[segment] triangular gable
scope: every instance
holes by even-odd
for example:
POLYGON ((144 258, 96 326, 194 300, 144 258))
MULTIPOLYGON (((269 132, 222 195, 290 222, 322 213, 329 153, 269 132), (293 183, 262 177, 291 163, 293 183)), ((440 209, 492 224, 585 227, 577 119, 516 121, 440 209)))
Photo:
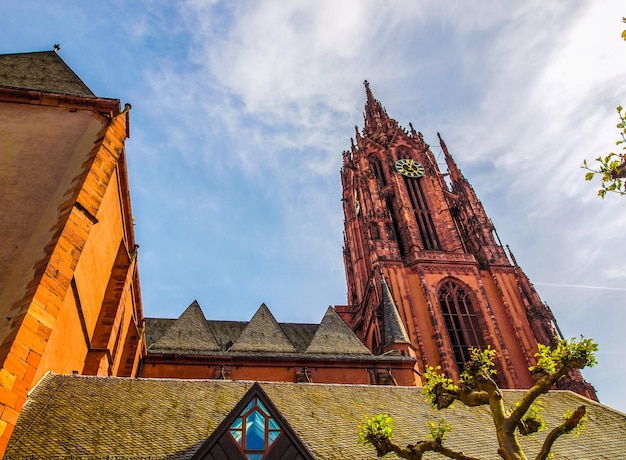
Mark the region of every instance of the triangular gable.
POLYGON ((153 353, 181 353, 198 354, 220 352, 221 350, 210 329, 198 303, 194 301, 154 344, 151 345, 149 351, 153 353))
POLYGON ((371 353, 335 311, 332 307, 329 307, 305 353, 314 354, 330 354, 371 355, 371 353))
POLYGON ((296 349, 282 329, 280 327, 266 305, 262 304, 231 348, 229 352, 264 352, 295 353, 296 349))
POLYGON ((191 460, 216 460, 225 459, 270 460, 275 459, 306 460, 315 458, 309 451, 258 383, 254 384, 212 434, 200 447, 193 456, 191 460))
POLYGON ((8 54, 0 55, 0 66, 3 71, 0 77, 0 86, 5 86, 23 89, 27 89, 86 97, 96 97, 93 93, 61 58, 56 52, 52 51, 8 54))

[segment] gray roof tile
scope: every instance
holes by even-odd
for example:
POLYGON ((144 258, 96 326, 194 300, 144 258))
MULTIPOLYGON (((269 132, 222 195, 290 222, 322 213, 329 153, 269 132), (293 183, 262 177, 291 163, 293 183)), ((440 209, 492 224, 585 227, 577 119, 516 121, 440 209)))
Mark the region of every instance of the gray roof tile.
POLYGON ((233 352, 250 352, 295 353, 296 349, 287 336, 280 327, 266 305, 262 304, 230 349, 233 352))
MULTIPOLYGON (((208 380, 135 379, 73 376, 48 374, 32 391, 24 407, 6 452, 6 458, 68 456, 106 457, 114 456, 188 459, 230 412, 251 386, 252 382, 208 380)), ((261 383, 262 388, 309 450, 319 459, 358 459, 375 458, 374 449, 357 444, 357 427, 367 414, 388 413, 395 419, 394 436, 403 446, 426 437, 428 428, 425 423, 445 418, 453 427, 444 445, 479 458, 499 460, 493 423, 486 407, 467 407, 459 403, 452 409, 437 411, 431 408, 420 387, 406 387, 288 383, 261 383)), ((543 414, 550 427, 557 426, 564 412, 585 403, 589 416, 586 428, 579 437, 565 436, 555 444, 554 459, 626 459, 626 415, 568 391, 554 391, 542 396, 543 414)), ((548 432, 544 431, 521 440, 528 455, 534 456, 548 432)), ((511 404, 523 394, 522 390, 504 390, 505 400, 511 404)))
POLYGON ((339 316, 332 307, 329 307, 326 312, 310 344, 307 349, 306 353, 317 354, 340 354, 363 355, 372 355, 369 350, 356 336, 353 332, 339 316))
POLYGON ((86 97, 95 97, 95 95, 65 63, 56 52, 52 51, 8 54, 0 55, 0 86, 24 89, 86 97))
POLYGON ((150 345, 151 351, 158 353, 172 353, 203 354, 217 352, 221 351, 220 347, 217 342, 210 329, 197 301, 194 301, 168 329, 163 334, 157 341, 150 345))

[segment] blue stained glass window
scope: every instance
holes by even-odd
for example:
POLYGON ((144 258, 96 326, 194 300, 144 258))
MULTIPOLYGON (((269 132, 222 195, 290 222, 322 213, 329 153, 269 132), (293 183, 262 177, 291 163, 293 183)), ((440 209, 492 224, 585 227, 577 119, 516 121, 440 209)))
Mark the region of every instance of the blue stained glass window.
POLYGON ((265 441, 266 421, 265 417, 255 410, 246 417, 246 431, 245 450, 265 450, 265 441))
POLYGON ((230 430, 230 433, 238 444, 241 446, 242 442, 242 431, 240 430, 230 430))
POLYGON ((241 429, 242 425, 242 418, 240 417, 239 416, 231 426, 231 428, 236 429, 241 429))
POLYGON ((254 398, 234 421, 230 427, 229 432, 235 442, 239 445, 248 460, 261 460, 268 451, 272 445, 280 435, 282 430, 277 422, 271 415, 263 403, 256 398, 254 398))
POLYGON ((274 442, 280 433, 280 431, 270 431, 268 434, 268 441, 270 445, 274 442))
POLYGON ((257 400, 256 399, 257 406, 268 416, 269 416, 269 412, 265 407, 261 401, 257 400))

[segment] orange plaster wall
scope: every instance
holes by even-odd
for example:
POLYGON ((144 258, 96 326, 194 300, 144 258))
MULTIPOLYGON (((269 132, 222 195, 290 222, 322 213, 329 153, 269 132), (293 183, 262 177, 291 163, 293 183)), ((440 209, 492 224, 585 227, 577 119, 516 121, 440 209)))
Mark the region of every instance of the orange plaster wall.
MULTIPOLYGON (((3 176, 2 184, 3 204, 0 208, 0 285, 0 307, 3 317, 15 317, 27 310, 29 303, 23 296, 32 289, 32 282, 42 274, 37 271, 50 255, 48 251, 50 242, 62 223, 67 207, 67 201, 76 185, 76 178, 83 174, 85 161, 106 122, 105 118, 88 110, 71 111, 63 107, 51 107, 18 103, 14 104, 2 102, 0 106, 0 122, 3 128, 0 138, 0 166, 3 176)), ((11 333, 12 322, 0 321, 0 343, 11 333)))
POLYGON ((36 384, 47 371, 52 370, 57 373, 72 373, 72 371, 82 371, 87 350, 78 315, 74 296, 70 288, 63 302, 62 307, 43 354, 41 360, 34 377, 33 384, 36 384))
POLYGON ((92 338, 107 287, 123 233, 121 214, 121 205, 118 190, 117 174, 115 172, 108 186, 97 214, 98 221, 91 230, 75 272, 75 277, 82 307, 90 338, 92 338))
MULTIPOLYGON (((26 174, 13 174, 12 179, 18 178, 22 182, 9 189, 18 191, 41 190, 44 197, 33 201, 45 202, 45 209, 33 208, 39 219, 35 236, 21 243, 28 245, 18 260, 11 260, 10 266, 16 266, 9 279, 12 290, 0 289, 1 303, 11 309, 11 322, 2 323, 0 353, 2 364, 0 371, 0 454, 6 445, 27 393, 49 368, 59 373, 82 369, 87 347, 81 327, 71 286, 71 281, 80 263, 85 265, 85 280, 90 276, 89 269, 97 275, 94 283, 84 282, 84 287, 94 290, 87 295, 97 295, 100 281, 112 267, 105 249, 98 251, 100 240, 121 239, 121 215, 116 181, 109 183, 122 151, 126 133, 126 113, 109 120, 81 104, 78 109, 20 106, 10 109, 15 112, 35 110, 35 118, 30 117, 27 122, 14 117, 15 126, 7 124, 15 133, 31 130, 19 139, 26 139, 30 144, 8 141, 20 156, 30 154, 30 162, 20 160, 17 164, 26 168, 26 174), (37 182, 46 178, 51 170, 57 171, 50 188, 32 187, 33 179, 37 182), (89 236, 92 228, 103 228, 100 237, 89 236), (47 122, 33 123, 41 114, 47 122), (93 214, 98 214, 99 223, 94 223, 93 214), (44 158, 48 163, 44 165, 36 162, 44 158), (116 199, 104 198, 107 194, 112 194, 116 199), (21 282, 13 283, 14 278, 19 277, 21 282), (67 121, 67 126, 58 127, 67 121)), ((28 206, 27 199, 14 200, 21 207, 28 206)), ((107 107, 118 107, 119 101, 106 101, 107 107)), ((115 258, 115 249, 109 257, 115 258)))
MULTIPOLYGON (((136 353, 130 355, 125 348, 131 345, 129 339, 129 335, 139 336, 135 325, 133 297, 129 288, 123 294, 120 303, 120 308, 118 312, 118 316, 119 320, 115 326, 110 338, 109 345, 110 350, 115 350, 114 358, 113 371, 113 375, 120 375, 120 372, 127 363, 123 362, 131 356, 136 356, 136 353)), ((137 365, 137 360, 134 361, 133 370, 137 365)))
MULTIPOLYGON (((92 228, 74 273, 79 296, 76 300, 71 288, 67 291, 57 320, 36 373, 34 382, 36 382, 49 370, 60 373, 82 372, 88 349, 78 311, 78 299, 80 303, 89 335, 93 333, 113 264, 122 234, 122 224, 116 175, 114 174, 107 188, 97 217, 98 221, 92 228)), ((100 375, 108 375, 108 363, 106 357, 100 361, 100 375)))

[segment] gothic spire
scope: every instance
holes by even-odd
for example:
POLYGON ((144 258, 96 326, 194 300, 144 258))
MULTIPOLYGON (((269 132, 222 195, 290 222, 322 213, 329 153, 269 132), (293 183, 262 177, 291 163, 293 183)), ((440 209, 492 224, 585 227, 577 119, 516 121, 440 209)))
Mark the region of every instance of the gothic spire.
POLYGON ((450 173, 450 177, 453 183, 460 180, 465 180, 465 179, 452 156, 451 156, 443 139, 438 131, 437 134, 445 159, 448 169, 450 173))
POLYGON ((398 343, 410 343, 410 340, 406 331, 391 293, 384 276, 381 272, 382 301, 383 315, 383 346, 386 347, 398 343))
POLYGON ((374 97, 367 80, 364 81, 366 93, 366 100, 364 116, 364 126, 363 131, 366 136, 368 136, 386 127, 390 124, 387 123, 390 119, 385 109, 379 101, 374 97))

